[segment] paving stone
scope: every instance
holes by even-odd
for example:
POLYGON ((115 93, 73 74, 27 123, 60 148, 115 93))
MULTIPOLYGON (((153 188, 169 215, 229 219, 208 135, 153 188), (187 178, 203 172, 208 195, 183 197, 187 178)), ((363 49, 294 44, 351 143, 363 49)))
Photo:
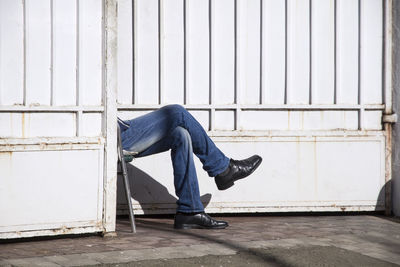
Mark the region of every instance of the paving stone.
POLYGON ((72 238, 61 238, 4 244, 0 244, 0 264, 9 264, 4 260, 11 260, 19 266, 32 266, 40 264, 54 264, 49 266, 77 266, 99 264, 127 263, 149 259, 200 257, 207 255, 231 255, 243 250, 255 248, 293 248, 297 246, 333 246, 364 254, 369 253, 378 257, 386 257, 392 262, 400 262, 400 223, 396 221, 389 221, 385 217, 369 216, 266 216, 230 217, 218 218, 230 222, 231 226, 224 230, 218 231, 197 230, 179 231, 173 229, 173 218, 137 218, 137 234, 129 233, 129 223, 128 219, 117 220, 117 227, 118 237, 104 238, 96 235, 72 238))

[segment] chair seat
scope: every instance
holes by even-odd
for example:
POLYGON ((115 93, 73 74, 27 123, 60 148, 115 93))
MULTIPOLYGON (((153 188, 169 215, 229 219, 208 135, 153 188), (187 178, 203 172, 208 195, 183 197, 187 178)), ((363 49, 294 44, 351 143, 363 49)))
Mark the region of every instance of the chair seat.
POLYGON ((132 162, 134 158, 134 156, 138 154, 137 152, 134 152, 123 150, 124 161, 127 163, 132 162))

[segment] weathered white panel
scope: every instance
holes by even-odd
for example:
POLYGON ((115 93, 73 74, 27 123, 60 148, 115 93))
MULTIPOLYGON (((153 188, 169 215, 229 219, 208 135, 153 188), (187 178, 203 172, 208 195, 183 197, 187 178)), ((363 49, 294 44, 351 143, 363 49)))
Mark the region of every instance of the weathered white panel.
POLYGON ((235 112, 233 111, 216 111, 215 114, 215 130, 234 130, 235 122, 235 112))
POLYGON ((25 0, 26 20, 26 35, 25 39, 26 45, 26 104, 38 104, 49 105, 51 96, 51 19, 50 0, 25 0))
POLYGON ((358 127, 358 113, 355 111, 303 111, 302 114, 302 126, 301 130, 340 130, 344 129, 349 130, 356 130, 358 127))
POLYGON ((365 113, 364 111, 363 122, 364 123, 363 125, 365 129, 372 130, 382 130, 382 111, 366 111, 365 113))
POLYGON ((82 135, 85 136, 101 136, 102 134, 102 114, 94 113, 84 113, 82 116, 82 135))
POLYGON ((53 105, 72 105, 76 104, 76 68, 77 62, 76 39, 77 35, 76 28, 76 23, 77 19, 76 12, 76 1, 64 0, 53 1, 53 101, 53 105))
POLYGON ((241 114, 241 118, 240 123, 241 121, 240 130, 277 130, 288 129, 288 111, 242 111, 241 114))
POLYGON ((312 63, 311 62, 312 70, 312 79, 311 83, 312 93, 312 104, 334 104, 334 70, 335 66, 334 61, 334 48, 335 44, 334 37, 335 37, 334 28, 335 23, 334 16, 334 0, 312 0, 312 12, 311 10, 312 17, 312 63))
POLYGON ((283 104, 285 96, 285 56, 285 37, 285 0, 262 0, 263 12, 263 22, 262 27, 263 31, 262 34, 263 38, 262 43, 262 66, 263 74, 262 72, 263 100, 265 103, 274 104, 283 104))
POLYGON ((288 34, 287 38, 288 42, 288 57, 287 61, 288 65, 287 70, 287 102, 293 104, 305 104, 309 103, 309 95, 310 83, 309 79, 310 71, 310 27, 309 0, 287 0, 287 6, 288 24, 287 26, 288 34))
POLYGON ((20 113, 0 113, 0 138, 11 137, 23 137, 23 133, 22 114, 20 113))
POLYGON ((251 104, 260 104, 260 22, 260 0, 240 0, 237 2, 238 8, 237 24, 238 30, 238 82, 237 86, 240 93, 240 103, 251 104))
POLYGON ((23 103, 24 70, 23 47, 23 8, 22 1, 8 0, 1 0, 0 3, 0 104, 6 105, 21 104, 23 103))
POLYGON ((378 142, 345 142, 341 143, 335 142, 322 142, 318 144, 315 157, 316 161, 318 178, 317 185, 318 198, 323 201, 335 200, 340 201, 365 200, 379 200, 379 192, 384 186, 384 181, 383 177, 384 169, 383 161, 384 157, 382 149, 382 143, 378 142))
POLYGON ((143 104, 153 104, 158 103, 158 83, 159 85, 158 63, 158 0, 136 0, 136 6, 137 10, 136 13, 137 17, 135 20, 137 27, 135 47, 136 59, 137 62, 135 66, 135 93, 137 96, 138 103, 143 104))
POLYGON ((187 86, 188 102, 191 104, 209 104, 209 32, 209 24, 208 1, 196 0, 191 1, 186 1, 187 11, 187 42, 186 40, 187 48, 187 86))
POLYGON ((183 0, 169 0, 167 1, 161 1, 161 31, 161 79, 162 101, 166 103, 173 103, 184 104, 184 44, 184 32, 183 9, 183 0))
POLYGON ((75 122, 75 114, 71 113, 26 113, 19 117, 12 121, 17 125, 22 125, 22 137, 44 137, 67 136, 75 136, 76 131, 75 122), (19 118, 22 118, 18 121, 19 118))
POLYGON ((337 0, 337 41, 336 48, 337 54, 336 71, 337 103, 354 104, 358 103, 358 45, 358 0, 337 0))
POLYGON ((0 167, 2 174, 0 181, 0 213, 4 215, 13 215, 11 216, 0 216, 0 232, 43 229, 66 228, 77 223, 81 225, 96 225, 102 221, 102 201, 103 197, 102 190, 102 150, 76 150, 74 151, 36 151, 0 152, 0 167))
POLYGON ((209 131, 210 127, 209 118, 210 118, 210 114, 208 111, 196 110, 191 110, 190 112, 193 116, 202 126, 206 131, 209 131))
POLYGON ((361 103, 382 103, 382 42, 383 44, 382 35, 383 35, 382 30, 382 0, 365 0, 361 2, 361 41, 360 76, 361 98, 361 103))
MULTIPOLYGON (((218 147, 229 157, 236 159, 244 158, 256 153, 263 157, 263 162, 254 174, 247 178, 239 181, 231 189, 224 191, 220 191, 215 187, 214 179, 209 177, 201 168, 201 163, 196 159, 201 196, 207 193, 211 195, 211 200, 205 210, 210 212, 289 211, 287 210, 320 211, 326 210, 337 211, 341 208, 357 210, 369 210, 382 209, 381 197, 380 193, 384 183, 384 170, 383 139, 378 137, 374 138, 353 137, 346 140, 339 137, 331 138, 273 138, 267 139, 250 137, 246 140, 232 139, 217 142, 218 147)), ((138 213, 145 212, 174 212, 176 197, 174 193, 172 167, 168 152, 149 157, 137 159, 129 170, 137 186, 132 188, 134 203, 138 213), (150 194, 142 188, 152 188, 157 194, 150 194), (159 168, 153 167, 155 161, 159 163, 159 168)))
POLYGON ((79 1, 79 85, 80 103, 87 105, 100 105, 102 102, 102 27, 102 1, 96 0, 86 0, 82 1, 79 1))
POLYGON ((234 5, 234 1, 228 0, 220 0, 216 1, 214 0, 211 7, 212 17, 212 49, 211 47, 212 59, 211 65, 212 71, 212 90, 214 90, 214 97, 215 95, 214 103, 223 104, 230 104, 234 102, 235 75, 235 33, 234 20, 235 14, 234 5))
MULTIPOLYGON (((309 131, 312 130, 356 130, 358 127, 358 111, 243 111, 241 114, 241 130, 292 130, 294 131, 303 130, 309 131)), ((218 123, 216 127, 218 128, 218 123)))
POLYGON ((132 24, 133 26, 132 17, 132 0, 120 0, 118 3, 118 71, 118 95, 117 97, 118 103, 127 104, 132 104, 133 80, 133 61, 132 24))

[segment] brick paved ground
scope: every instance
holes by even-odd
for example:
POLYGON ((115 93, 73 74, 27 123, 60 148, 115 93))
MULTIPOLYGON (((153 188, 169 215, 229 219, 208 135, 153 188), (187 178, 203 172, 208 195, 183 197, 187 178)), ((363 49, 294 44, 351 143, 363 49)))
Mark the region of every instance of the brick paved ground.
POLYGON ((125 219, 119 219, 117 225, 118 237, 106 238, 95 235, 82 237, 72 237, 43 240, 31 240, 22 242, 6 243, 0 243, 0 266, 82 266, 136 262, 145 260, 200 257, 210 255, 233 255, 240 252, 256 248, 262 249, 281 248, 289 249, 307 246, 332 247, 367 256, 393 264, 400 264, 400 221, 380 216, 359 215, 355 216, 266 216, 230 217, 220 218, 230 222, 230 227, 224 230, 173 230, 173 218, 137 218, 137 234, 130 234, 129 220, 125 219))

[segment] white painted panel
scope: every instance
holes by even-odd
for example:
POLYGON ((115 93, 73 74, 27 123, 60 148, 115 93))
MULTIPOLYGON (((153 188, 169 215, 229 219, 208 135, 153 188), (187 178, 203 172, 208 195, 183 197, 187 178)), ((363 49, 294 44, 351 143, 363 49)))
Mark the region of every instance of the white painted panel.
POLYGON ((263 12, 263 22, 262 27, 263 31, 262 34, 263 38, 262 43, 262 71, 263 69, 262 78, 262 84, 264 92, 263 101, 270 104, 283 104, 285 96, 285 33, 285 0, 262 0, 263 12))
POLYGON ((363 122, 364 129, 373 130, 382 130, 382 111, 366 111, 365 113, 364 111, 363 122))
POLYGON ((354 104, 358 104, 358 0, 337 0, 337 41, 336 50, 337 56, 336 69, 337 103, 354 104))
MULTIPOLYGON (((356 210, 375 210, 384 181, 384 171, 383 139, 378 137, 374 139, 362 138, 349 138, 345 140, 339 137, 332 138, 273 138, 268 140, 261 138, 250 138, 246 140, 236 140, 217 141, 217 146, 229 157, 236 159, 242 159, 257 153, 263 157, 263 162, 253 175, 247 178, 239 181, 230 189, 222 192, 217 189, 213 179, 209 177, 206 172, 202 171, 200 161, 196 160, 196 165, 201 195, 210 194, 211 200, 206 208, 207 212, 228 212, 285 211, 295 210, 312 211, 322 211, 326 210, 339 211, 341 206, 356 210)), ((134 203, 138 213, 142 213, 144 208, 148 212, 174 212, 176 197, 174 193, 172 165, 168 153, 162 153, 149 157, 137 159, 133 165, 129 167, 130 174, 134 174, 132 178, 136 185, 132 187, 134 203), (152 188, 156 194, 150 194, 142 188, 152 188), (159 163, 159 168, 153 167, 155 161, 159 163)), ((122 186, 119 192, 123 202, 122 186)))
POLYGON ((359 125, 358 120, 359 122, 359 116, 358 111, 347 111, 343 113, 345 114, 344 115, 345 129, 354 130, 358 130, 359 125))
POLYGON ((1 0, 0 3, 0 104, 6 105, 21 104, 23 103, 23 93, 24 79, 23 75, 24 68, 23 49, 23 8, 22 1, 8 0, 1 0))
POLYGON ((26 104, 38 104, 49 105, 50 103, 51 92, 50 88, 51 84, 51 20, 50 0, 25 0, 26 12, 26 104))
POLYGON ((240 129, 243 130, 288 130, 288 111, 241 111, 240 129))
POLYGON ((80 103, 87 105, 100 105, 102 102, 102 27, 102 1, 96 0, 86 0, 84 1, 79 1, 79 92, 81 99, 80 103))
POLYGON ((223 104, 230 104, 234 102, 235 75, 234 77, 235 69, 235 55, 234 40, 235 34, 234 19, 235 15, 234 10, 234 1, 228 0, 214 0, 211 7, 212 13, 212 59, 211 65, 212 71, 212 90, 214 90, 214 97, 215 95, 214 103, 223 104))
POLYGON ((238 34, 238 82, 237 86, 240 93, 240 103, 251 104, 260 104, 260 24, 260 0, 238 0, 237 4, 238 12, 237 20, 238 34))
POLYGON ((233 111, 216 111, 215 114, 215 130, 234 130, 235 122, 235 112, 233 111))
POLYGON ((209 131, 210 127, 210 125, 209 121, 210 115, 209 111, 195 110, 189 110, 189 111, 193 116, 202 126, 206 131, 209 131))
POLYGON ((118 3, 118 71, 118 98, 117 96, 118 103, 127 104, 132 104, 133 76, 133 64, 132 23, 132 0, 120 0, 118 3))
POLYGON ((76 67, 77 63, 76 38, 77 34, 76 29, 76 1, 64 0, 53 1, 53 81, 53 94, 54 100, 53 105, 72 105, 76 104, 76 67))
POLYGON ((335 200, 340 201, 346 201, 370 199, 378 201, 379 191, 384 185, 384 180, 382 176, 384 155, 382 155, 382 144, 378 142, 344 142, 340 143, 334 142, 320 142, 317 147, 316 154, 318 182, 317 186, 318 194, 318 198, 323 201, 335 200))
POLYGON ((166 1, 161 1, 161 32, 162 36, 161 40, 161 79, 162 101, 165 103, 173 103, 184 104, 184 32, 183 9, 183 0, 168 0, 166 1))
POLYGON ((208 1, 198 0, 192 0, 190 1, 186 1, 187 11, 187 42, 186 40, 187 48, 187 86, 188 102, 191 104, 209 104, 209 24, 208 1))
POLYGON ((22 121, 15 121, 15 123, 23 125, 23 137, 53 137, 58 136, 62 137, 67 136, 75 136, 76 131, 75 120, 75 114, 71 113, 26 113, 22 115, 22 121))
POLYGON ((287 91, 288 97, 287 102, 293 104, 305 104, 309 103, 309 95, 310 83, 309 79, 310 69, 310 44, 309 39, 310 33, 309 0, 287 0, 288 24, 288 37, 288 50, 287 85, 287 91))
POLYGON ((76 221, 86 225, 90 220, 92 225, 102 221, 101 213, 102 209, 102 155, 101 150, 78 150, 74 151, 36 151, 0 152, 0 167, 2 174, 0 181, 0 214, 12 214, 12 216, 0 216, 0 232, 39 229, 45 225, 46 229, 67 227, 76 221))
POLYGON ((101 136, 102 134, 102 114, 94 113, 84 113, 82 116, 82 135, 85 136, 101 136))
POLYGON ((0 113, 0 138, 11 137, 23 137, 23 130, 22 132, 23 126, 22 121, 22 117, 21 113, 0 113))
POLYGON ((159 84, 158 70, 158 0, 137 0, 136 5, 137 11, 134 13, 138 16, 135 19, 137 26, 135 46, 136 61, 135 70, 135 93, 137 96, 138 103, 143 104, 154 104, 158 103, 158 82, 159 84))
POLYGON ((382 0, 365 0, 361 2, 361 52, 360 65, 361 71, 360 75, 361 97, 361 103, 382 103, 382 45, 383 41, 382 24, 382 0))
POLYGON ((334 69, 335 65, 334 60, 334 48, 335 44, 334 37, 335 36, 334 29, 335 20, 334 19, 334 0, 312 0, 312 36, 312 79, 311 83, 312 93, 312 104, 334 104, 334 69))

